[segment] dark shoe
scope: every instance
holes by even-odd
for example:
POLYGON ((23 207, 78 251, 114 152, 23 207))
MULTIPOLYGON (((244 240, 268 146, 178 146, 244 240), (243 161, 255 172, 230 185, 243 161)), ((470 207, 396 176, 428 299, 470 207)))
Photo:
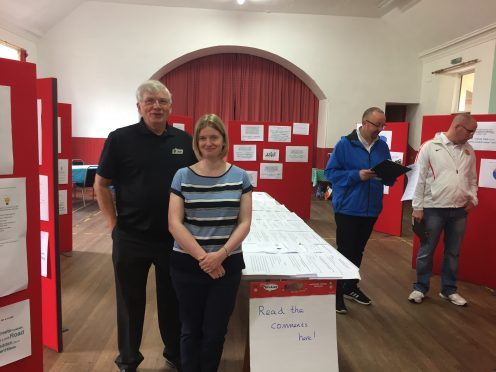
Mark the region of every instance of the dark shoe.
POLYGON ((336 296, 336 313, 342 314, 346 314, 347 312, 347 308, 344 302, 344 300, 342 296, 336 296))
POLYGON ((357 287, 344 294, 345 298, 353 300, 363 305, 369 305, 371 304, 371 300, 360 290, 361 289, 357 287))
POLYGON ((135 368, 122 368, 121 367, 120 372, 137 372, 137 369, 135 368))
POLYGON ((180 368, 180 360, 177 358, 172 358, 170 357, 165 359, 166 363, 166 364, 168 367, 176 370, 178 371, 182 370, 180 368))

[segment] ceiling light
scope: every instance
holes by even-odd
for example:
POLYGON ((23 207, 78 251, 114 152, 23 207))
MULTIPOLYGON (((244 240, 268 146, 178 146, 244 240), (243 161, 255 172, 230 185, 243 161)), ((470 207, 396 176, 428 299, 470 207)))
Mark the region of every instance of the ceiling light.
POLYGON ((236 0, 239 5, 243 5, 245 2, 245 0, 236 0))

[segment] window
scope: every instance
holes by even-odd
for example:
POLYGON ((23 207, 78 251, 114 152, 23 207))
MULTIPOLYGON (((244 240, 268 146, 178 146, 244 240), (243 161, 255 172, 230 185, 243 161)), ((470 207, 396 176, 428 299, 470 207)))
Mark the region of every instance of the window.
POLYGON ((471 112, 472 108, 472 100, 474 83, 475 71, 464 73, 460 75, 460 88, 458 104, 458 112, 471 112))
POLYGON ((22 49, 11 44, 7 42, 0 40, 0 58, 3 58, 16 60, 21 61, 22 55, 22 49))

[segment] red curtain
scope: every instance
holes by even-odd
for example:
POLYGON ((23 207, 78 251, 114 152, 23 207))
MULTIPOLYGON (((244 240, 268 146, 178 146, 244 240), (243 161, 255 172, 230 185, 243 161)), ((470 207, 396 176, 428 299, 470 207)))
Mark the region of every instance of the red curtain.
POLYGON ((212 55, 196 59, 182 65, 171 71, 159 79, 171 90, 173 97, 173 111, 177 114, 191 116, 195 122, 204 113, 214 113, 218 115, 226 122, 230 120, 243 120, 287 122, 307 122, 314 126, 314 147, 316 147, 316 126, 318 118, 318 99, 304 83, 290 71, 275 62, 256 56, 245 54, 235 54, 230 53, 212 55))

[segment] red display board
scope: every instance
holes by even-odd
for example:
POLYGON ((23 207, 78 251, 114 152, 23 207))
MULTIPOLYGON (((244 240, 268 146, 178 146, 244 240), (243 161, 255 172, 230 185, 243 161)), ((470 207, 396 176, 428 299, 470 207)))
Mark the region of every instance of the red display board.
MULTIPOLYGON (((496 288, 496 277, 495 273, 496 261, 496 245, 494 241, 494 234, 491 228, 494 224, 494 214, 496 210, 496 189, 486 188, 478 188, 478 195, 479 205, 469 213, 466 231, 459 258, 459 279, 493 288, 496 288)), ((453 115, 444 115, 440 116, 427 116, 423 117, 421 143, 433 138, 437 132, 447 131, 453 119, 453 115)), ((434 260, 433 273, 439 273, 443 254, 443 236, 441 236, 440 241, 436 249, 434 260)), ((496 151, 475 151, 476 159, 476 167, 478 175, 481 159, 496 159, 496 151)), ((496 122, 496 115, 473 115, 478 122, 496 122)), ((413 246, 412 265, 415 268, 419 242, 415 236, 413 246)))
POLYGON ((43 372, 43 363, 41 313, 40 258, 39 188, 38 167, 37 117, 36 110, 36 67, 32 64, 4 59, 0 59, 0 85, 10 87, 11 109, 12 137, 14 166, 12 175, 1 175, 0 178, 26 178, 26 188, 27 230, 26 236, 28 279, 28 288, 0 298, 0 308, 29 299, 30 309, 31 343, 31 355, 27 357, 1 367, 2 372, 15 372, 22 371, 43 372))
POLYGON ((41 155, 41 163, 39 167, 40 181, 43 177, 47 182, 47 220, 40 219, 40 230, 48 233, 48 256, 47 277, 41 277, 42 293, 43 344, 56 351, 62 351, 61 299, 60 284, 60 275, 58 209, 58 130, 57 80, 53 78, 37 79, 37 97, 41 103, 41 144, 42 148, 41 155))
MULTIPOLYGON (((374 227, 375 231, 397 236, 401 235, 403 204, 401 200, 404 190, 405 176, 400 176, 392 187, 389 187, 388 194, 385 194, 383 198, 383 209, 374 227)), ((408 130, 409 126, 407 122, 393 122, 391 123, 387 123, 385 131, 391 131, 391 141, 390 152, 403 152, 403 160, 402 164, 405 166, 408 140, 408 130)))
POLYGON ((169 124, 174 126, 185 131, 191 135, 193 135, 193 130, 194 126, 193 122, 193 118, 188 116, 174 115, 170 115, 167 121, 168 121, 169 124))
POLYGON ((247 171, 254 171, 258 172, 256 191, 267 192, 276 199, 279 203, 283 204, 291 211, 299 215, 302 219, 306 219, 310 218, 310 212, 312 188, 311 181, 313 150, 313 127, 309 123, 309 133, 304 135, 296 134, 291 130, 291 142, 269 142, 269 128, 272 126, 281 126, 293 128, 293 123, 241 121, 229 121, 228 127, 230 147, 228 155, 228 161, 247 171), (256 145, 256 161, 234 161, 233 154, 233 145, 256 145), (263 141, 241 141, 241 125, 263 125, 264 129, 264 136, 263 141), (282 179, 260 179, 260 163, 282 163, 282 179), (286 146, 301 146, 308 147, 308 158, 306 162, 286 162, 286 146), (274 149, 279 151, 279 161, 263 161, 263 149, 274 149))
POLYGON ((59 138, 58 156, 59 166, 59 182, 58 186, 59 194, 59 198, 65 198, 64 202, 66 209, 65 213, 59 212, 59 249, 61 253, 68 252, 72 252, 72 199, 72 174, 71 170, 72 156, 72 105, 64 103, 58 103, 58 116, 59 126, 58 124, 59 138), (60 171, 67 172, 67 183, 60 182, 60 171))

